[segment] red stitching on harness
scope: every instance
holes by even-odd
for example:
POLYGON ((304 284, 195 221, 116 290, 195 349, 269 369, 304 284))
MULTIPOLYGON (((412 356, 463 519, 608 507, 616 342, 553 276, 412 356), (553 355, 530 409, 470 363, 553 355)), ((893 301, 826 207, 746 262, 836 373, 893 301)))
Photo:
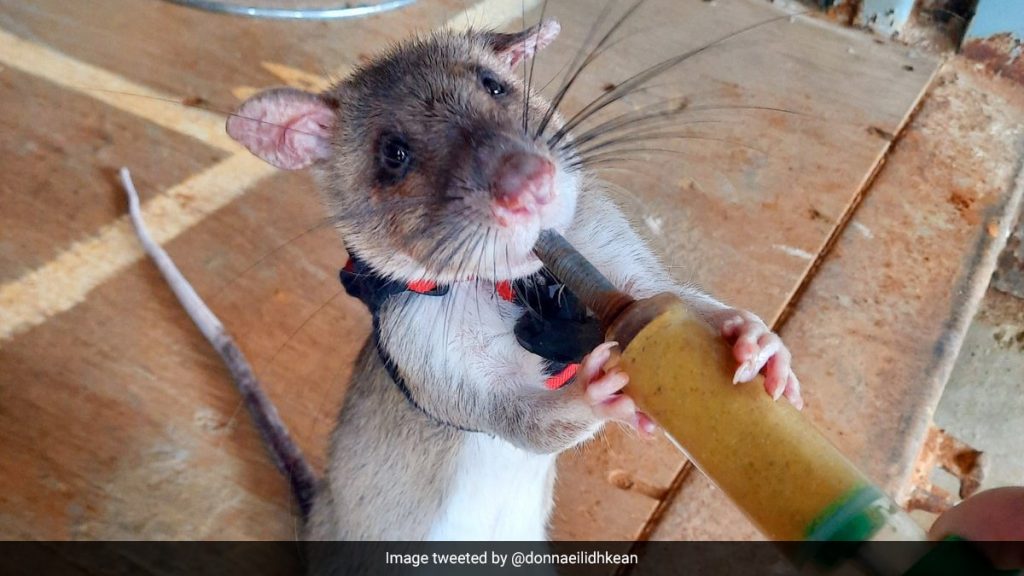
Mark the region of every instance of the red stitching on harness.
POLYGON ((510 280, 504 280, 497 283, 495 286, 497 293, 503 300, 510 302, 514 302, 514 294, 510 280))
POLYGON ((548 378, 545 382, 545 387, 551 390, 559 389, 575 376, 578 371, 580 365, 575 363, 569 365, 559 373, 548 378))
POLYGON ((407 288, 411 291, 422 294, 428 293, 432 291, 437 287, 437 282, 430 280, 415 280, 417 281, 412 281, 407 284, 407 288))
MULTIPOLYGON (((545 387, 550 390, 556 390, 567 384, 578 372, 580 364, 569 364, 560 372, 547 378, 544 383, 545 387)), ((417 280, 406 283, 407 290, 421 294, 433 294, 438 286, 436 281, 430 280, 417 280)), ((499 297, 509 302, 516 302, 516 297, 511 280, 503 280, 495 284, 495 290, 499 297)), ((358 265, 356 258, 349 258, 344 267, 344 271, 351 274, 355 273, 358 265)), ((371 311, 373 311, 372 303, 364 299, 364 303, 371 307, 371 311)), ((351 290, 346 282, 346 290, 351 290)), ((341 282, 345 283, 345 279, 343 275, 341 282)), ((365 294, 359 298, 367 298, 365 294)), ((444 292, 435 294, 441 296, 444 292)), ((391 378, 396 378, 393 374, 391 378)))
MULTIPOLYGON (((421 294, 427 294, 433 292, 437 287, 437 282, 433 280, 418 280, 407 282, 407 290, 421 294)), ((496 288, 499 295, 504 299, 511 302, 514 302, 514 293, 510 281, 506 280, 496 284, 496 288)), ((355 259, 349 258, 343 269, 347 272, 352 273, 355 271, 355 259)))

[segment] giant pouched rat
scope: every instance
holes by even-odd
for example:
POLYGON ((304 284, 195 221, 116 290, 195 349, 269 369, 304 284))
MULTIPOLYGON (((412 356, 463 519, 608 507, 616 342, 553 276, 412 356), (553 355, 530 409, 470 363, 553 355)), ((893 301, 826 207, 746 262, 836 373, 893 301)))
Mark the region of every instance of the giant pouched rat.
MULTIPOLYGON (((251 97, 227 123, 227 132, 257 156, 284 170, 313 169, 352 260, 341 274, 348 290, 370 306, 375 329, 360 353, 332 439, 325 477, 316 481, 233 344, 195 294, 186 289, 183 302, 228 363, 272 452, 289 476, 306 519, 305 536, 310 539, 420 540, 425 539, 545 539, 558 454, 589 439, 608 419, 623 422, 649 435, 655 427, 622 391, 629 378, 611 365, 615 345, 572 335, 589 325, 579 315, 533 326, 543 345, 523 336, 522 321, 537 316, 539 306, 561 307, 571 299, 542 269, 531 251, 541 229, 558 230, 620 289, 638 298, 674 291, 730 343, 739 366, 734 381, 747 382, 763 371, 766 392, 802 406, 799 384, 790 367, 790 352, 755 314, 728 306, 693 287, 675 282, 587 170, 586 153, 573 141, 572 126, 555 111, 563 92, 551 103, 532 93, 516 68, 554 40, 560 25, 544 19, 534 27, 515 34, 480 31, 438 33, 401 44, 319 95, 290 88, 271 89, 251 97), (593 347, 577 366, 565 350, 546 356, 537 349, 554 350, 569 342, 593 347), (546 329, 571 328, 553 339, 546 329)), ((157 262, 178 286, 183 282, 168 259, 157 262)))

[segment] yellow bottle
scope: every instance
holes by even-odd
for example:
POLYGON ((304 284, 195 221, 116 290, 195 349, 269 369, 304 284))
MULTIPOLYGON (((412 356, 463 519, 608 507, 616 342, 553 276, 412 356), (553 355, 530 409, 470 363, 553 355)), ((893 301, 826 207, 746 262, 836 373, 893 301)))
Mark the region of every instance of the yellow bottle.
POLYGON ((641 409, 654 419, 675 443, 750 519, 766 536, 774 540, 863 540, 879 538, 923 540, 924 532, 896 505, 882 493, 791 405, 772 401, 757 381, 742 385, 732 385, 735 362, 719 335, 672 294, 664 294, 626 306, 608 330, 608 339, 618 341, 623 351, 620 366, 631 377, 627 390, 641 409))

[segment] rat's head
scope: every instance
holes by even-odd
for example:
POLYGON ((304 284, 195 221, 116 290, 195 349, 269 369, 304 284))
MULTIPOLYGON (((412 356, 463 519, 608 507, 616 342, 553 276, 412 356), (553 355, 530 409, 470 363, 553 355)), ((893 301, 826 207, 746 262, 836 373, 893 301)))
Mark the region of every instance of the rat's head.
MULTIPOLYGON (((549 106, 535 95, 525 98, 521 63, 556 38, 559 24, 549 20, 516 35, 490 32, 442 33, 401 45, 321 95, 290 89, 272 89, 250 98, 228 122, 228 133, 258 156, 283 169, 313 167, 325 190, 335 219, 348 248, 385 275, 403 280, 428 279, 445 282, 473 277, 498 280, 526 275, 541 267, 530 251, 541 229, 563 230, 569 225, 576 205, 577 178, 535 133, 549 106)), ((550 124, 556 129, 560 121, 556 116, 550 124)))

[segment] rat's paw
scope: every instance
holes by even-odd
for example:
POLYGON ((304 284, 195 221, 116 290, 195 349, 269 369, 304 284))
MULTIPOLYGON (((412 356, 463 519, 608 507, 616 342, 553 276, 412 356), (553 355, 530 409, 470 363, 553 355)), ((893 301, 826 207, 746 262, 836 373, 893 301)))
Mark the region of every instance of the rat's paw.
POLYGON ((631 425, 643 435, 651 436, 657 428, 651 419, 638 410, 632 398, 621 392, 629 380, 628 375, 614 367, 612 351, 618 344, 614 342, 605 342, 596 347, 592 352, 583 359, 577 377, 578 381, 584 386, 585 399, 599 418, 615 420, 631 425))
POLYGON ((734 376, 734 383, 748 382, 755 378, 758 373, 763 373, 765 390, 775 399, 785 396, 793 406, 799 409, 803 407, 799 381, 791 368, 791 353, 778 336, 770 330, 760 318, 747 311, 733 309, 718 315, 714 320, 723 337, 733 346, 733 355, 740 364, 734 376))

